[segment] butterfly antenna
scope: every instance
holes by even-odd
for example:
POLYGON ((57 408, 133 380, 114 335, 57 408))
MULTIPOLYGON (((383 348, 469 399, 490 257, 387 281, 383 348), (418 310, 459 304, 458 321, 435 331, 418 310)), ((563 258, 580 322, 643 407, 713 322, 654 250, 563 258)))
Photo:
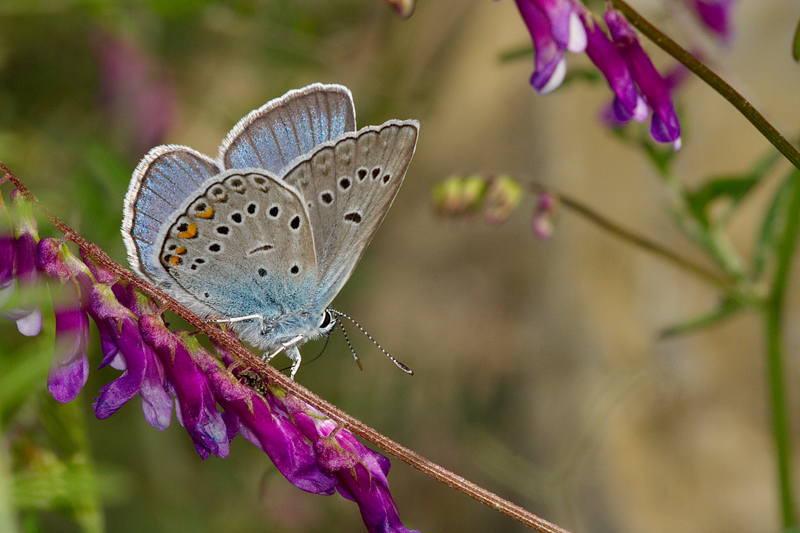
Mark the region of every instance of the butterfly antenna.
POLYGON ((337 315, 337 323, 340 327, 342 331, 347 344, 359 368, 363 371, 363 366, 360 359, 357 355, 349 339, 349 337, 343 324, 337 315))
POLYGON ((361 365, 354 351, 345 331, 343 324, 338 318, 342 317, 347 319, 354 325, 380 350, 399 368, 408 374, 413 376, 414 372, 411 369, 388 353, 363 327, 352 318, 346 314, 336 310, 329 308, 329 311, 333 313, 337 316, 337 321, 342 327, 345 338, 350 349, 360 366, 361 365))

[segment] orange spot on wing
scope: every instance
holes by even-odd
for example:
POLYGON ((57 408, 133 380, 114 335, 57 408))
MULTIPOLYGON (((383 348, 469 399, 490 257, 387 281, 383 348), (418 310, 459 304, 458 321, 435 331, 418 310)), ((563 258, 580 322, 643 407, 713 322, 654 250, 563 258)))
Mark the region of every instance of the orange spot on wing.
POLYGON ((211 218, 214 214, 214 207, 209 205, 207 209, 205 211, 196 213, 196 216, 202 218, 207 219, 211 218))
POLYGON ((194 223, 190 223, 185 231, 178 233, 178 237, 183 238, 194 238, 197 234, 197 227, 194 223))

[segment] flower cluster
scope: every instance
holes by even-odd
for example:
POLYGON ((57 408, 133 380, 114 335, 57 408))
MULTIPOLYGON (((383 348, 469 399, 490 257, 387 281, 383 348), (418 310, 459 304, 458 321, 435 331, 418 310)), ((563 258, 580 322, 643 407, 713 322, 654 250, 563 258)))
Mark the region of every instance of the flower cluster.
POLYGON ((99 367, 109 366, 123 372, 116 379, 102 387, 93 405, 97 418, 107 418, 138 394, 147 423, 163 431, 171 422, 173 402, 177 421, 187 430, 201 458, 228 456, 230 441, 239 434, 262 450, 290 482, 306 492, 328 495, 337 492, 358 504, 368 532, 406 532, 388 488, 389 459, 365 447, 352 434, 297 398, 251 371, 238 368, 242 365, 221 347, 216 346, 223 360, 204 349, 190 333, 169 331, 153 300, 118 279, 110 270, 88 258, 74 256, 64 242, 51 238, 39 239, 30 203, 17 191, 13 191, 10 211, 0 199, 0 317, 15 321, 23 335, 37 335, 43 319, 39 308, 26 303, 23 297, 34 284, 48 283, 53 296, 56 328, 55 354, 48 379, 48 389, 58 402, 71 402, 85 385, 89 370, 87 351, 91 318, 99 332, 103 357, 99 367))
POLYGON ((641 46, 634 31, 620 13, 610 8, 606 12, 604 18, 608 33, 603 30, 590 12, 576 0, 514 0, 531 35, 535 50, 535 68, 530 81, 535 90, 542 94, 549 93, 561 85, 566 73, 566 52, 585 52, 606 79, 614 95, 612 108, 615 121, 621 125, 631 120, 643 121, 651 115, 651 135, 658 142, 671 143, 677 151, 680 147, 680 126, 668 87, 641 46))
MULTIPOLYGON (((446 216, 458 216, 480 214, 488 224, 498 224, 504 222, 518 207, 524 192, 522 185, 510 176, 504 175, 486 177, 479 174, 474 174, 467 176, 450 176, 433 188, 433 199, 434 207, 439 214, 446 216)), ((539 193, 531 222, 531 228, 535 236, 543 241, 552 236, 559 203, 558 199, 551 192, 543 191, 539 193)))
POLYGON ((523 196, 523 190, 520 184, 509 176, 503 175, 487 178, 481 175, 476 174, 464 177, 460 176, 451 176, 440 183, 432 190, 434 206, 440 214, 452 216, 477 213, 481 213, 486 222, 494 225, 502 223, 516 210, 523 196))

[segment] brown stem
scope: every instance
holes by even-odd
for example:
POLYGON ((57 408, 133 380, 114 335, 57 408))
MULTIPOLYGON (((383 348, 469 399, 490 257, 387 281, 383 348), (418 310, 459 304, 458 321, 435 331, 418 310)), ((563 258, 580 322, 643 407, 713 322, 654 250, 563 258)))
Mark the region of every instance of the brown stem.
POLYGON ((569 533, 563 529, 426 459, 415 452, 397 443, 316 395, 267 364, 221 331, 217 325, 204 320, 188 310, 160 289, 152 285, 110 259, 100 247, 84 239, 40 203, 37 199, 4 164, 0 163, 4 176, 0 182, 8 180, 15 184, 21 194, 45 214, 51 223, 95 260, 116 274, 122 280, 156 299, 179 316, 224 346, 253 369, 273 380, 286 390, 320 411, 346 429, 433 478, 485 504, 541 533, 569 533))
POLYGON ((643 236, 635 233, 617 224, 587 205, 569 196, 556 191, 539 183, 530 182, 531 189, 536 193, 548 193, 556 196, 561 204, 588 219, 610 233, 674 264, 682 269, 690 272, 722 289, 727 289, 731 288, 731 282, 708 269, 680 256, 674 252, 643 236))

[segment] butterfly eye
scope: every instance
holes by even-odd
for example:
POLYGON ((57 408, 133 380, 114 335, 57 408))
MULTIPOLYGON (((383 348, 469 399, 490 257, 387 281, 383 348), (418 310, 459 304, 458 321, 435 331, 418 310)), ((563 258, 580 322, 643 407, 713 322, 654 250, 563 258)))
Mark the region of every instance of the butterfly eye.
POLYGON ((321 323, 318 327, 318 329, 323 330, 327 330, 331 324, 332 323, 332 319, 331 314, 327 309, 323 314, 323 318, 321 323))

